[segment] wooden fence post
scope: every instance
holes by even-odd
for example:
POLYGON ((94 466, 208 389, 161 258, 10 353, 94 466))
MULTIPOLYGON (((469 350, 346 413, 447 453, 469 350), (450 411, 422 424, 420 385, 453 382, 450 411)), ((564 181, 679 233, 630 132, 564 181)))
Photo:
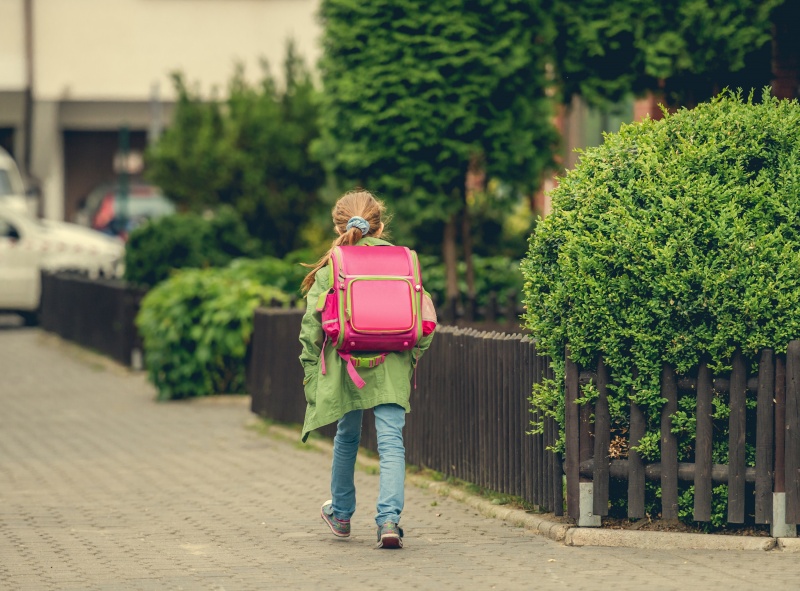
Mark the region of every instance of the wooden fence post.
POLYGON ((758 372, 756 454, 755 514, 755 521, 760 524, 771 523, 772 519, 773 450, 774 446, 773 429, 774 422, 773 411, 773 399, 775 395, 775 367, 772 349, 764 349, 761 353, 758 372))
MULTIPOLYGON (((645 473, 643 461, 638 451, 633 448, 638 445, 646 430, 646 424, 643 412, 637 403, 631 400, 630 422, 628 452, 629 464, 628 479, 628 518, 637 519, 645 517, 644 501, 645 497, 645 473)), ((634 378, 638 378, 638 370, 634 367, 634 378)))
POLYGON ((695 471, 694 482, 695 486, 694 509, 693 519, 697 521, 709 521, 711 517, 712 485, 711 473, 712 469, 712 456, 713 430, 712 415, 713 411, 712 402, 712 382, 706 359, 702 359, 699 366, 697 383, 696 422, 695 471))
POLYGON ((786 377, 785 468, 786 503, 786 524, 800 524, 800 341, 794 340, 789 343, 787 354, 786 377))
POLYGON ((631 402, 631 414, 629 438, 629 450, 628 495, 628 517, 632 519, 639 519, 645 516, 644 502, 645 490, 645 475, 643 462, 640 455, 633 447, 637 446, 645 433, 645 421, 643 413, 638 404, 631 402))
POLYGON ((785 450, 786 432, 785 428, 786 420, 786 357, 781 355, 776 357, 775 372, 775 397, 774 420, 775 449, 774 468, 774 484, 773 493, 785 493, 785 450))
POLYGON ((664 362, 662 367, 661 386, 661 395, 666 401, 661 414, 661 469, 662 507, 662 518, 666 520, 678 520, 678 461, 677 438, 671 431, 672 423, 672 416, 678 411, 677 398, 677 384, 674 369, 664 362))
POLYGON ((608 515, 609 491, 609 458, 610 436, 610 418, 607 393, 608 377, 608 372, 602 356, 599 357, 597 367, 597 379, 596 384, 598 391, 598 399, 595 406, 595 432, 594 455, 593 492, 593 511, 595 515, 604 516, 608 515))
POLYGON ((747 380, 745 362, 741 352, 737 350, 733 359, 730 381, 729 400, 730 409, 729 422, 728 498, 728 513, 727 522, 732 523, 743 523, 745 510, 745 471, 746 467, 745 448, 746 420, 746 384, 747 380))
POLYGON ((580 468, 579 464, 580 454, 580 424, 579 409, 577 403, 579 385, 578 380, 578 366, 571 360, 569 347, 565 347, 565 428, 567 495, 567 510, 568 516, 576 520, 580 518, 579 496, 580 468))
POLYGON ((770 532, 773 537, 792 537, 797 535, 796 525, 787 523, 786 509, 786 415, 787 369, 787 356, 777 355, 775 361, 775 388, 774 431, 775 447, 774 456, 774 485, 772 499, 772 518, 770 532))

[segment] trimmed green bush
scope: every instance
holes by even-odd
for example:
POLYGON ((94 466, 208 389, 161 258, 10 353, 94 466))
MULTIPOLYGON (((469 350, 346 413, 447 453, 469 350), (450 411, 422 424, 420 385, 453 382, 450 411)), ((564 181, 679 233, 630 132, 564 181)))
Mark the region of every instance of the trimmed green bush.
POLYGON ((145 362, 149 378, 158 390, 158 399, 165 400, 229 393, 243 393, 245 388, 245 358, 253 327, 254 310, 261 305, 275 301, 288 306, 289 296, 275 286, 265 284, 257 273, 248 274, 249 266, 256 261, 244 261, 223 269, 187 269, 178 271, 149 291, 143 300, 136 322, 144 342, 145 362))
POLYGON ((249 255, 254 252, 255 244, 238 214, 231 207, 221 207, 214 214, 207 217, 191 213, 177 214, 157 219, 137 228, 131 233, 126 249, 126 280, 132 283, 152 286, 167 278, 173 270, 183 268, 197 268, 223 266, 235 258, 249 255))
MULTIPOLYGON (((708 355, 713 371, 723 372, 737 347, 752 358, 764 346, 783 352, 791 339, 800 337, 800 107, 796 101, 778 101, 765 92, 761 101, 728 92, 692 110, 682 110, 661 120, 623 126, 619 133, 606 135, 604 145, 583 152, 578 166, 566 175, 552 194, 553 213, 538 225, 529 242, 529 252, 521 267, 525 281, 526 324, 538 342, 539 349, 553 358, 556 380, 533 391, 533 407, 555 414, 563 426, 564 347, 569 344, 574 360, 591 368, 602 353, 615 383, 609 401, 613 421, 622 429, 626 426, 630 399, 645 408, 649 429, 639 449, 648 461, 658 460, 660 397, 659 382, 662 360, 684 373, 697 366, 701 355, 708 355)), ((694 407, 692 398, 682 401, 673 431, 680 433, 684 458, 692 453, 694 407)), ((727 449, 715 450, 714 462, 727 461, 727 449)), ((592 400, 592 387, 583 393, 592 400)))

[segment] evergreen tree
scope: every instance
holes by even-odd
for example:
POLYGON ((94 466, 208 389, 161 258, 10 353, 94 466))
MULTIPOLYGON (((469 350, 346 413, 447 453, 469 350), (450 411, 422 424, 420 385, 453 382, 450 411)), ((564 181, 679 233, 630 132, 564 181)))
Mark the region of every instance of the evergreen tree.
MULTIPOLYGON (((471 163, 477 163, 489 178, 498 179, 513 189, 511 196, 536 190, 543 172, 551 163, 555 141, 545 64, 552 34, 538 2, 523 0, 375 0, 366 3, 358 0, 323 0, 320 13, 324 27, 321 72, 324 86, 319 154, 344 185, 362 185, 388 200, 397 214, 395 228, 417 233, 418 243, 441 243, 448 271, 447 294, 452 303, 457 296, 456 247, 458 221, 466 212, 465 180, 471 163), (438 228, 441 234, 434 237, 424 229, 438 228)), ((470 258, 468 234, 464 236, 468 263, 470 258)))
POLYGON ((709 98, 726 87, 761 88, 770 82, 771 33, 773 10, 785 0, 676 0, 670 3, 654 0, 552 0, 552 15, 557 33, 554 45, 554 59, 565 102, 577 93, 591 104, 602 105, 618 100, 631 93, 639 95, 647 91, 663 93, 667 101, 676 105, 693 105, 709 98))
POLYGON ((198 91, 188 88, 181 75, 174 76, 178 98, 173 123, 147 155, 148 177, 185 209, 200 210, 220 204, 231 204, 244 220, 251 235, 260 240, 263 253, 281 256, 302 245, 299 230, 310 218, 319 203, 319 190, 324 181, 324 172, 320 164, 310 159, 307 147, 319 135, 317 99, 310 73, 290 42, 284 64, 284 87, 280 90, 264 61, 262 79, 258 85, 249 84, 240 65, 230 81, 226 101, 203 100, 198 91))

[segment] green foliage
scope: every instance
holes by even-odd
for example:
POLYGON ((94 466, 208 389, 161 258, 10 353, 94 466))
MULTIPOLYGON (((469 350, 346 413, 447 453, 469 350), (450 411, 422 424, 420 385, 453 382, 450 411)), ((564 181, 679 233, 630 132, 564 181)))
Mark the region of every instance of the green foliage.
MULTIPOLYGON (((523 280, 519 268, 519 262, 506 257, 485 257, 473 256, 473 262, 475 267, 476 283, 476 299, 479 306, 484 306, 489 302, 490 294, 494 293, 498 299, 498 305, 505 306, 507 294, 515 294, 521 298, 523 280)), ((431 293, 435 300, 440 303, 445 301, 445 268, 438 257, 427 255, 420 255, 420 261, 425 289, 431 293)), ((466 269, 466 263, 459 262, 459 274, 463 279, 466 269)), ((466 293, 466 285, 462 278, 459 288, 462 293, 466 293)))
POLYGON ((324 182, 324 173, 320 165, 308 157, 308 146, 319 135, 316 93, 308 70, 290 42, 284 65, 285 90, 279 90, 266 63, 263 63, 263 78, 256 86, 249 83, 241 66, 237 68, 229 84, 227 99, 222 103, 214 97, 209 101, 203 100, 198 89, 190 89, 180 74, 174 74, 173 79, 178 97, 173 124, 147 153, 148 177, 183 207, 199 210, 222 203, 232 205, 246 222, 249 233, 260 240, 262 253, 280 256, 303 245, 299 228, 308 221, 319 203, 318 191, 324 182))
POLYGON ((253 254, 255 246, 238 214, 229 207, 222 207, 214 215, 204 216, 196 214, 177 214, 156 219, 135 229, 130 235, 125 254, 126 270, 126 280, 132 283, 152 286, 166 278, 174 269, 224 266, 234 258, 253 254))
POLYGON ((471 157, 483 157, 487 176, 504 180, 518 190, 529 191, 538 186, 543 169, 550 164, 556 138, 550 121, 552 108, 546 96, 545 57, 547 39, 542 37, 538 23, 545 17, 537 3, 520 0, 444 0, 436 3, 419 0, 378 0, 366 3, 350 0, 323 0, 321 7, 324 55, 320 64, 325 91, 322 100, 322 136, 315 149, 343 184, 359 183, 382 195, 399 215, 395 227, 400 234, 412 231, 427 220, 446 220, 464 207, 464 184, 471 157))
POLYGON ((190 269, 178 271, 149 291, 143 300, 136 323, 143 339, 148 377, 157 388, 159 400, 178 399, 216 394, 244 392, 245 383, 245 357, 252 332, 254 311, 258 306, 270 302, 288 303, 289 297, 276 287, 262 284, 263 275, 255 273, 253 278, 248 277, 247 266, 242 264, 223 269, 190 269))
POLYGON ((771 14, 785 0, 680 0, 668 3, 651 0, 585 0, 581 2, 559 0, 553 3, 553 26, 557 32, 553 46, 559 77, 563 85, 564 99, 568 102, 573 94, 579 94, 591 104, 606 105, 632 93, 639 94, 647 90, 665 92, 674 104, 697 102, 709 98, 724 86, 758 88, 769 82, 770 69, 771 14))
POLYGON ((236 259, 228 267, 226 271, 231 280, 249 280, 264 285, 275 287, 285 294, 299 296, 299 285, 309 270, 297 263, 293 263, 290 258, 280 259, 269 257, 265 257, 257 259, 236 259))
MULTIPOLYGON (((539 349, 552 357, 559 391, 564 377, 564 347, 569 343, 573 358, 584 367, 592 367, 601 353, 614 383, 608 398, 614 421, 625 417, 631 399, 644 408, 648 428, 640 450, 649 460, 657 460, 661 402, 659 383, 662 362, 668 362, 684 375, 699 364, 701 354, 709 357, 711 370, 722 373, 737 347, 752 358, 764 346, 783 352, 800 331, 800 106, 796 101, 777 101, 765 91, 761 102, 728 92, 690 111, 682 110, 662 120, 624 126, 618 134, 607 134, 604 145, 584 152, 578 166, 564 177, 553 194, 553 214, 537 225, 521 267, 525 282, 526 325, 537 339, 539 349)), ((718 394, 713 398, 715 432, 714 462, 727 462, 727 398, 718 394)), ((693 401, 681 399, 673 430, 687 436, 694 427, 693 401)), ((553 393, 533 392, 534 408, 552 404, 553 393)), ((691 454, 692 440, 681 440, 682 453, 691 454)), ((753 413, 754 400, 748 400, 748 413, 753 413)), ((748 437, 748 458, 753 455, 748 437)))

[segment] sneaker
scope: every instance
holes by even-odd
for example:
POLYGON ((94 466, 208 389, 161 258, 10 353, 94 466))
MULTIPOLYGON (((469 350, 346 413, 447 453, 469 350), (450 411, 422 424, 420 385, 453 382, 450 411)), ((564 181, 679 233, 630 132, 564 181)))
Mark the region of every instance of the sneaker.
POLYGON ((332 500, 328 500, 321 506, 321 516, 331 530, 334 535, 338 537, 350 537, 350 520, 340 520, 333 515, 332 504, 332 500))
POLYGON ((398 549, 403 547, 402 539, 404 534, 402 529, 395 523, 391 522, 387 522, 378 527, 377 538, 377 548, 396 548, 398 549))

